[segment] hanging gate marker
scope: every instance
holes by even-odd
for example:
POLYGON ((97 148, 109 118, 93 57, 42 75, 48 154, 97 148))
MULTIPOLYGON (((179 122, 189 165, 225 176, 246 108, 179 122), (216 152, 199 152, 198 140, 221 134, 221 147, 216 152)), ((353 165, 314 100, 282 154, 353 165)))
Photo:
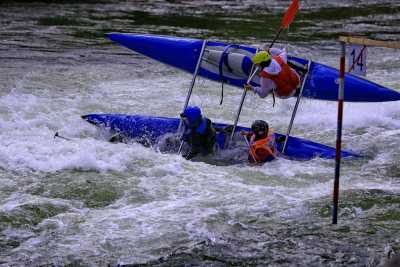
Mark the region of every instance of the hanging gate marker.
MULTIPOLYGON (((341 44, 341 53, 340 62, 339 81, 338 104, 337 134, 336 147, 335 172, 333 194, 332 222, 332 224, 337 224, 338 211, 339 193, 340 168, 341 162, 342 127, 344 94, 345 63, 346 51, 346 44, 354 44, 366 46, 374 46, 390 48, 400 49, 400 42, 391 42, 381 41, 357 37, 345 36, 340 36, 339 40, 341 44)), ((353 65, 357 63, 362 54, 365 50, 365 47, 354 62, 353 65)), ((350 72, 353 68, 355 67, 350 67, 350 72)))

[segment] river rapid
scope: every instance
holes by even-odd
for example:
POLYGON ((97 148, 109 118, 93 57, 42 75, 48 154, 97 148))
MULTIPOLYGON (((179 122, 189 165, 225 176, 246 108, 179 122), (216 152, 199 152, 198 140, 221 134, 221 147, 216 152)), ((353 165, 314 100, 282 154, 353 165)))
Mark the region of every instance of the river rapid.
MULTIPOLYGON (((363 154, 363 159, 342 160, 338 225, 330 224, 335 161, 316 158, 310 161, 293 161, 282 159, 254 168, 244 163, 222 166, 197 161, 187 161, 175 154, 164 154, 138 144, 109 143, 102 132, 79 117, 89 113, 124 113, 176 117, 182 109, 191 79, 191 75, 161 64, 114 44, 103 36, 108 32, 128 32, 161 34, 226 41, 256 46, 271 41, 289 1, 107 1, 90 2, 66 1, 1 1, 0 7, 0 266, 121 266, 125 265, 180 266, 383 266, 389 256, 400 252, 400 107, 398 102, 376 103, 344 103, 343 148, 363 154), (73 140, 54 139, 55 131, 73 140)), ((379 39, 399 41, 400 1, 301 1, 301 10, 287 33, 280 37, 277 47, 287 46, 290 53, 338 68, 340 46, 336 40, 340 34, 351 33, 379 39)), ((292 135, 335 146, 337 103, 303 99, 292 131, 292 135)), ((232 123, 241 97, 241 90, 226 85, 224 103, 220 106, 220 84, 198 78, 191 102, 201 107, 204 113, 214 121, 232 123)), ((273 109, 271 98, 263 99, 249 93, 242 111, 239 125, 248 126, 256 119, 265 119, 278 132, 286 132, 296 99, 278 100, 273 109)), ((368 79, 399 91, 400 63, 399 50, 368 47, 368 79)))

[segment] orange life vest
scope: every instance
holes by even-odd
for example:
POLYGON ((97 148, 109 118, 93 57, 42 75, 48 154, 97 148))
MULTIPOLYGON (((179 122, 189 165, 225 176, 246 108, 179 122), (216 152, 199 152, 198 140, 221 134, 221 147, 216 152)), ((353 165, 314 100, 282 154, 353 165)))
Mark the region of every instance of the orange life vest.
POLYGON ((250 145, 250 152, 249 150, 250 155, 249 159, 253 160, 255 159, 257 163, 262 163, 267 161, 272 158, 271 157, 275 158, 276 157, 276 153, 275 148, 270 146, 270 144, 272 141, 272 134, 266 137, 266 138, 255 141, 254 143, 250 145))
POLYGON ((280 56, 274 56, 273 59, 277 61, 277 62, 281 67, 281 71, 276 75, 269 74, 265 70, 261 71, 260 76, 270 79, 275 82, 277 87, 275 91, 278 96, 282 97, 286 97, 291 96, 293 91, 296 90, 300 83, 300 79, 296 72, 286 63, 283 60, 280 56))

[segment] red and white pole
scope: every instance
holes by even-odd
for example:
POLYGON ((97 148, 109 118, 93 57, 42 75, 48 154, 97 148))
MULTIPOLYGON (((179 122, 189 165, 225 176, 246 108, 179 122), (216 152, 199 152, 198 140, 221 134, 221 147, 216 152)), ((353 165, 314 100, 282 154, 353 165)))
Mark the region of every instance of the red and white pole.
POLYGON ((338 205, 339 197, 339 179, 340 175, 341 153, 342 126, 343 113, 344 91, 345 64, 345 58, 346 46, 345 42, 341 42, 341 55, 340 62, 339 81, 338 104, 338 110, 337 129, 336 152, 335 176, 334 180, 333 201, 332 220, 332 224, 337 224, 338 205))

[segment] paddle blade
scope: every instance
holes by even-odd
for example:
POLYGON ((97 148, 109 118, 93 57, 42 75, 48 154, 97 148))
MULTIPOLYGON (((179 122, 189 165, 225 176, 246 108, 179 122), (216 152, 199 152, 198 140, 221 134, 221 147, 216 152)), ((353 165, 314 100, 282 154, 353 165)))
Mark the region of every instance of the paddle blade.
POLYGON ((292 22, 299 8, 299 1, 297 0, 293 0, 286 12, 281 22, 281 27, 282 29, 286 29, 292 22))

